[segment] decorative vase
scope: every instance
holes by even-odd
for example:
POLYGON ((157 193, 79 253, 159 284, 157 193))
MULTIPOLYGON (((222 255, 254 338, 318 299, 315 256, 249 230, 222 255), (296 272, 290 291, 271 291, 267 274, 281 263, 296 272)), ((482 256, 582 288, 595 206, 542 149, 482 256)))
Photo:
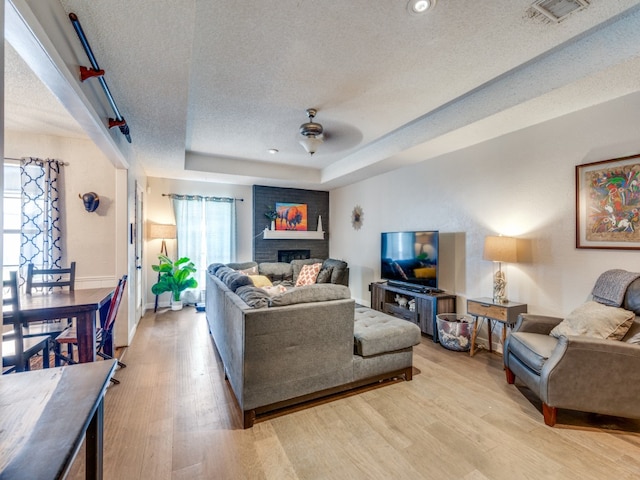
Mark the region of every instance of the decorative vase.
POLYGON ((183 306, 183 302, 181 300, 175 301, 177 300, 172 299, 171 304, 171 310, 173 311, 177 311, 182 310, 183 306))
POLYGON ((275 220, 271 220, 271 224, 270 227, 271 231, 275 231, 275 220))

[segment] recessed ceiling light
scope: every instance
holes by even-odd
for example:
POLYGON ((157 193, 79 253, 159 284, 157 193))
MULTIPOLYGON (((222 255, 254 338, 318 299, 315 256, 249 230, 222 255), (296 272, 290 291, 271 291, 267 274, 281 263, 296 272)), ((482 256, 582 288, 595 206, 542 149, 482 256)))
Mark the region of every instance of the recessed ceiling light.
POLYGON ((279 150, 275 148, 271 148, 267 151, 271 154, 275 154, 279 152, 279 150))
POLYGON ((436 0, 409 0, 407 5, 407 9, 411 14, 416 15, 424 14, 430 9, 435 6, 436 0))

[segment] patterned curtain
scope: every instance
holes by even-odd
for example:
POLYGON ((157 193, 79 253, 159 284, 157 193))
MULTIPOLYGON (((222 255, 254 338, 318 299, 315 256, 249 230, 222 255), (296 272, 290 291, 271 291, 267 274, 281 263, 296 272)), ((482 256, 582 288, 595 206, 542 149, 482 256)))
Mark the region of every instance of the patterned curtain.
POLYGON ((21 163, 21 213, 22 223, 21 228, 20 271, 23 278, 26 273, 26 267, 29 262, 41 268, 63 268, 63 251, 61 207, 62 201, 62 172, 63 162, 49 159, 44 160, 36 158, 22 158, 21 163))
POLYGON ((207 267, 213 262, 227 263, 235 261, 236 251, 236 217, 235 198, 208 197, 193 195, 180 195, 172 194, 173 203, 176 220, 177 244, 177 258, 188 257, 194 262, 197 269, 195 277, 198 282, 198 291, 186 291, 183 299, 184 303, 194 303, 199 301, 199 291, 204 290, 207 267))

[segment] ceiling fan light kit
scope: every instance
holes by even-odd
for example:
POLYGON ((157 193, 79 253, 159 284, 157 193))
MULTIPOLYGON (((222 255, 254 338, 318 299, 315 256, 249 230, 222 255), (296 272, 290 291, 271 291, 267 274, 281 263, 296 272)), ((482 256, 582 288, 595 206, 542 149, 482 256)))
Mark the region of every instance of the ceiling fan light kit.
POLYGON ((317 113, 316 109, 310 108, 306 110, 309 121, 300 126, 299 131, 302 138, 299 141, 307 153, 313 155, 324 140, 323 133, 323 129, 322 125, 313 121, 314 118, 317 113))
POLYGON ((415 15, 420 15, 425 13, 434 7, 437 1, 438 0, 409 0, 407 4, 407 9, 410 14, 415 15))

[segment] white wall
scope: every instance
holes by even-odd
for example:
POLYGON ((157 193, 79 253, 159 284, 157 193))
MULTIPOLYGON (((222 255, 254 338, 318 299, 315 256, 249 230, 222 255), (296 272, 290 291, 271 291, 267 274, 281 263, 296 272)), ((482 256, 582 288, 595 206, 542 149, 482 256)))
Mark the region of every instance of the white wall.
MULTIPOLYGON (((127 246, 127 171, 117 170, 92 141, 86 140, 4 131, 5 157, 20 158, 26 156, 57 159, 69 163, 64 168, 63 234, 67 262, 76 261, 76 288, 112 287, 116 285, 118 278, 128 271, 127 246), (101 200, 98 209, 92 213, 87 212, 78 196, 89 191, 97 192, 101 200)), ((125 298, 120 307, 116 329, 116 345, 127 345, 132 337, 134 324, 125 298)))
POLYGON ((380 278, 380 231, 435 229, 441 231, 441 288, 458 295, 457 312, 466 312, 466 299, 492 295, 493 264, 482 259, 483 242, 486 235, 504 234, 529 239, 532 247, 532 262, 507 265, 508 296, 510 300, 527 303, 530 312, 563 316, 585 301, 598 275, 606 269, 619 268, 640 271, 640 254, 636 251, 575 249, 575 198, 574 179, 575 165, 640 153, 640 93, 627 97, 424 162, 332 191, 330 256, 345 259, 350 265, 350 285, 354 299, 365 304, 370 304, 369 283, 380 278), (350 226, 351 211, 357 203, 364 209, 364 223, 359 231, 350 226))
MULTIPOLYGON (((243 202, 236 202, 237 222, 237 261, 244 261, 253 259, 252 241, 253 235, 253 198, 251 186, 188 181, 182 180, 149 177, 147 185, 146 208, 146 223, 145 227, 148 232, 148 223, 175 224, 175 218, 171 200, 161 195, 170 193, 211 196, 242 198, 243 202)), ((151 270, 151 265, 157 264, 157 256, 161 247, 161 240, 148 240, 145 232, 145 245, 146 285, 146 308, 153 308, 155 299, 149 288, 157 281, 157 274, 151 270)), ((169 257, 175 258, 176 253, 176 240, 168 240, 167 245, 169 257)), ((169 306, 169 293, 159 296, 159 306, 169 306)))
POLYGON ((5 156, 15 158, 28 156, 42 158, 52 158, 66 162, 70 165, 64 167, 64 187, 63 228, 65 233, 64 238, 67 254, 67 261, 77 261, 77 288, 88 288, 114 284, 116 276, 114 257, 116 239, 113 234, 116 222, 115 202, 116 190, 115 168, 94 145, 91 141, 58 137, 9 132, 5 132, 5 156), (98 193, 100 200, 100 205, 96 212, 90 213, 85 210, 82 200, 77 196, 90 191, 98 193))

